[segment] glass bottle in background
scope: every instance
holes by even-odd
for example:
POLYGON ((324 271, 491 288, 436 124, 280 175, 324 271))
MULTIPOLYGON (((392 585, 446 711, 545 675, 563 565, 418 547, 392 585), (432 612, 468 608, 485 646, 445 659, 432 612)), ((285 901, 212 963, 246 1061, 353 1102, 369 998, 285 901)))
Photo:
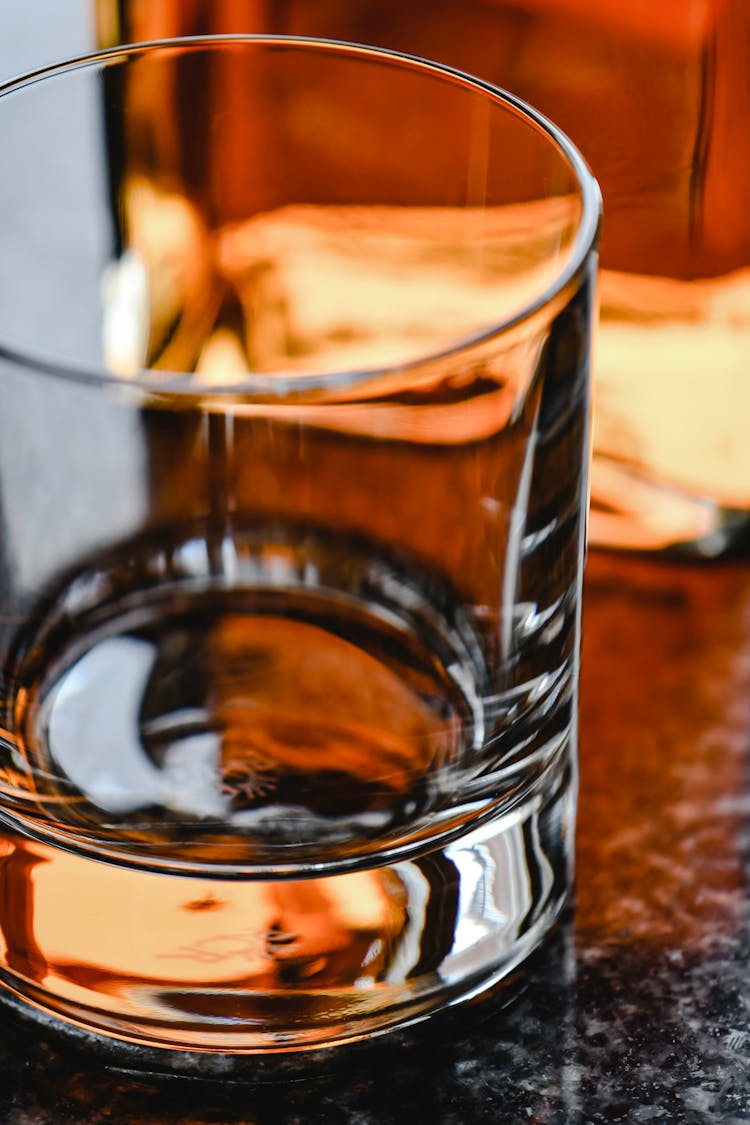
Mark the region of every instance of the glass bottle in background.
POLYGON ((745 134, 750 111, 750 7, 745 0, 485 0, 412 0, 407 6, 397 0, 227 0, 96 0, 99 37, 104 44, 200 33, 251 32, 317 36, 365 42, 426 56, 476 74, 515 92, 552 117, 583 150, 602 186, 605 204, 600 292, 601 316, 595 364, 595 409, 591 525, 592 544, 637 550, 679 549, 703 555, 719 555, 745 537, 750 526, 750 442, 745 438, 750 405, 750 155, 745 134))

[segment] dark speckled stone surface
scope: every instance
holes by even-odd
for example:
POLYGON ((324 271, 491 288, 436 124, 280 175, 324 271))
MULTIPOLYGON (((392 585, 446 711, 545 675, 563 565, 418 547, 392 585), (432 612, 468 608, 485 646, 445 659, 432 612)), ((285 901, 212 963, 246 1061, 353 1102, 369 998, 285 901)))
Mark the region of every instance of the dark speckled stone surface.
POLYGON ((750 568, 740 563, 701 567, 592 556, 588 572, 585 623, 577 908, 531 965, 519 995, 482 1002, 404 1034, 306 1063, 271 1066, 248 1062, 234 1076, 218 1066, 198 1078, 135 1071, 127 1058, 115 1064, 87 1044, 70 1044, 5 1012, 0 1018, 0 1121, 21 1125, 136 1125, 201 1125, 242 1122, 251 1125, 438 1123, 465 1125, 491 1123, 750 1122, 750 853, 748 763, 750 724, 750 568))

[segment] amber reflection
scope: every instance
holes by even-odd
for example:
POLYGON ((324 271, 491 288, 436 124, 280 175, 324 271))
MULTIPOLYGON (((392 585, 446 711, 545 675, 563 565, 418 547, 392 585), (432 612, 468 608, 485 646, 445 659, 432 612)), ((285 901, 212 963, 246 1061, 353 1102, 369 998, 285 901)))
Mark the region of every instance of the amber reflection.
POLYGON ((583 947, 611 941, 691 949, 737 925, 737 912, 746 894, 740 838, 743 825, 747 735, 750 724, 750 670, 745 655, 750 617, 750 579, 745 568, 664 567, 644 562, 627 564, 595 554, 589 564, 584 629, 581 735, 581 790, 578 843, 578 936, 583 947))
POLYGON ((226 43, 223 50, 156 53, 103 73, 110 117, 119 108, 119 126, 108 130, 110 173, 121 251, 104 278, 104 354, 108 365, 122 375, 137 375, 142 367, 200 374, 202 386, 248 373, 308 369, 326 373, 415 361, 517 314, 552 283, 568 261, 582 206, 571 169, 542 134, 486 99, 407 67, 384 67, 365 56, 247 47, 248 57, 226 43))
MULTIPOLYGON (((188 386, 201 392, 225 380, 238 385, 249 370, 337 373, 423 359, 488 324, 511 317, 541 291, 568 261, 582 205, 569 168, 543 134, 460 88, 396 66, 386 82, 363 80, 371 63, 342 54, 321 58, 315 53, 254 53, 251 67, 231 49, 156 55, 135 60, 122 74, 123 149, 117 195, 124 251, 106 280, 105 356, 116 371, 135 376, 140 364, 195 374, 188 386), (207 105, 213 115, 200 161, 195 148, 207 105)), ((540 370, 553 352, 565 377, 573 377, 586 361, 588 310, 583 303, 559 329, 571 338, 545 350, 546 324, 525 321, 505 344, 371 380, 366 403, 336 401, 335 413, 316 400, 310 428, 305 403, 281 420, 273 405, 240 402, 232 418, 214 417, 206 428, 197 412, 175 411, 167 425, 149 417, 149 436, 158 458, 159 516, 204 514, 207 475, 213 511, 342 526, 393 545, 450 574, 488 622, 496 615, 506 548, 508 515, 516 503, 539 391, 559 374, 540 370), (346 436, 363 432, 374 438, 358 456, 355 475, 346 436)), ((560 463, 574 465, 580 454, 582 404, 559 446, 560 463)), ((359 393, 343 379, 338 399, 359 393)))
POLYGON ((217 670, 213 687, 216 715, 222 732, 221 769, 226 793, 238 807, 271 794, 283 804, 304 804, 322 812, 340 813, 360 807, 387 807, 416 787, 425 773, 452 759, 461 736, 458 717, 432 710, 424 700, 443 687, 422 669, 391 669, 368 654, 318 628, 272 617, 247 619, 237 615, 224 618, 212 635, 217 670))
POLYGON ((392 869, 297 882, 259 883, 228 882, 211 884, 206 881, 165 877, 80 860, 42 845, 14 838, 6 856, 2 913, 3 961, 9 970, 41 988, 49 987, 69 1000, 108 1006, 107 994, 138 1011, 139 989, 148 989, 158 1006, 158 993, 226 986, 263 993, 306 985, 314 990, 370 984, 384 977, 407 925, 405 888, 392 869))
POLYGON ((450 63, 519 93, 556 120, 582 148, 603 188, 606 220, 602 240, 602 314, 596 361, 595 448, 591 532, 596 543, 650 549, 710 537, 716 513, 688 496, 708 496, 731 508, 750 506, 750 461, 743 422, 748 412, 750 214, 746 204, 750 180, 750 149, 744 141, 750 106, 750 7, 742 0, 672 0, 660 4, 611 0, 470 0, 469 4, 324 0, 311 6, 303 0, 218 0, 150 5, 131 0, 98 0, 102 38, 136 39, 181 33, 245 31, 320 35, 393 47, 450 63))
POLYGON ((744 201, 750 170, 750 153, 738 141, 743 137, 749 91, 743 79, 750 50, 747 32, 748 9, 742 0, 669 0, 659 5, 640 0, 624 5, 614 0, 470 0, 465 4, 369 0, 353 5, 341 0, 274 0, 261 4, 251 0, 165 0, 156 6, 139 0, 95 0, 102 42, 133 41, 182 34, 250 32, 325 36, 392 47, 447 62, 513 90, 547 112, 581 145, 602 184, 608 208, 602 248, 606 266, 645 274, 684 277, 716 275, 745 264, 750 247, 750 225, 744 201), (704 153, 698 152, 698 170, 694 161, 705 111, 713 113, 704 153), (702 103, 709 93, 714 100, 709 108, 702 103))
POLYGON ((126 179, 121 196, 128 250, 108 269, 104 285, 104 358, 109 368, 123 376, 136 376, 143 367, 172 372, 196 372, 202 387, 241 385, 248 372, 368 370, 427 357, 469 334, 511 318, 553 282, 567 257, 579 206, 573 195, 493 208, 294 204, 210 231, 195 202, 140 175, 126 179))
POLYGON ((32 884, 34 870, 43 860, 32 852, 23 851, 19 854, 12 839, 4 836, 0 841, 0 894, 5 963, 12 972, 41 979, 47 968, 43 950, 39 946, 34 933, 34 904, 32 884))

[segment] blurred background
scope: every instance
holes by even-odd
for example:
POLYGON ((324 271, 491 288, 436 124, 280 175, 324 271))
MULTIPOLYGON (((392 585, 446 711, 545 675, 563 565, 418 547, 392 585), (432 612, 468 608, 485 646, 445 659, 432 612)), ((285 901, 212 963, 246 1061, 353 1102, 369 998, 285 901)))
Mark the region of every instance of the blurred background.
POLYGON ((14 0, 0 0, 0 79, 5 80, 53 61, 95 49, 97 35, 91 0, 70 0, 64 5, 54 0, 32 0, 32 4, 19 4, 14 0), (33 19, 29 14, 33 8, 33 19))

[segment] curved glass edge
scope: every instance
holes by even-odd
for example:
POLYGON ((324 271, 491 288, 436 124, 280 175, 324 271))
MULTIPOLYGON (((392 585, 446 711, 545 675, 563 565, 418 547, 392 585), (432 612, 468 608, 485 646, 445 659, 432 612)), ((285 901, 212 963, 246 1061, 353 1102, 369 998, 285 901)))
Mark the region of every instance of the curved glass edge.
MULTIPOLYGON (((268 375, 250 372, 245 386, 211 386, 211 398, 227 395, 242 402, 264 393, 278 400, 299 391, 357 385, 384 376, 408 373, 486 345, 528 321, 555 301, 586 272, 590 257, 597 247, 602 215, 602 198, 600 188, 583 156, 571 139, 546 116, 512 93, 458 69, 413 55, 377 47, 322 38, 255 34, 220 34, 155 40, 122 45, 53 63, 0 84, 0 98, 18 92, 38 82, 78 70, 131 59, 161 50, 177 50, 249 43, 281 48, 310 47, 387 62, 406 64, 429 75, 457 81, 470 90, 483 93, 505 108, 510 109, 547 136, 568 163, 578 187, 582 205, 581 215, 568 258, 556 278, 532 301, 513 316, 457 339, 446 347, 404 363, 341 371, 329 376, 319 373, 298 373, 281 370, 268 375)), ((113 389, 136 391, 146 398, 167 396, 173 399, 196 400, 206 395, 174 384, 185 372, 162 372, 157 380, 147 368, 135 379, 125 379, 98 365, 75 364, 26 350, 20 351, 0 341, 0 359, 30 370, 79 383, 103 385, 113 389)))

